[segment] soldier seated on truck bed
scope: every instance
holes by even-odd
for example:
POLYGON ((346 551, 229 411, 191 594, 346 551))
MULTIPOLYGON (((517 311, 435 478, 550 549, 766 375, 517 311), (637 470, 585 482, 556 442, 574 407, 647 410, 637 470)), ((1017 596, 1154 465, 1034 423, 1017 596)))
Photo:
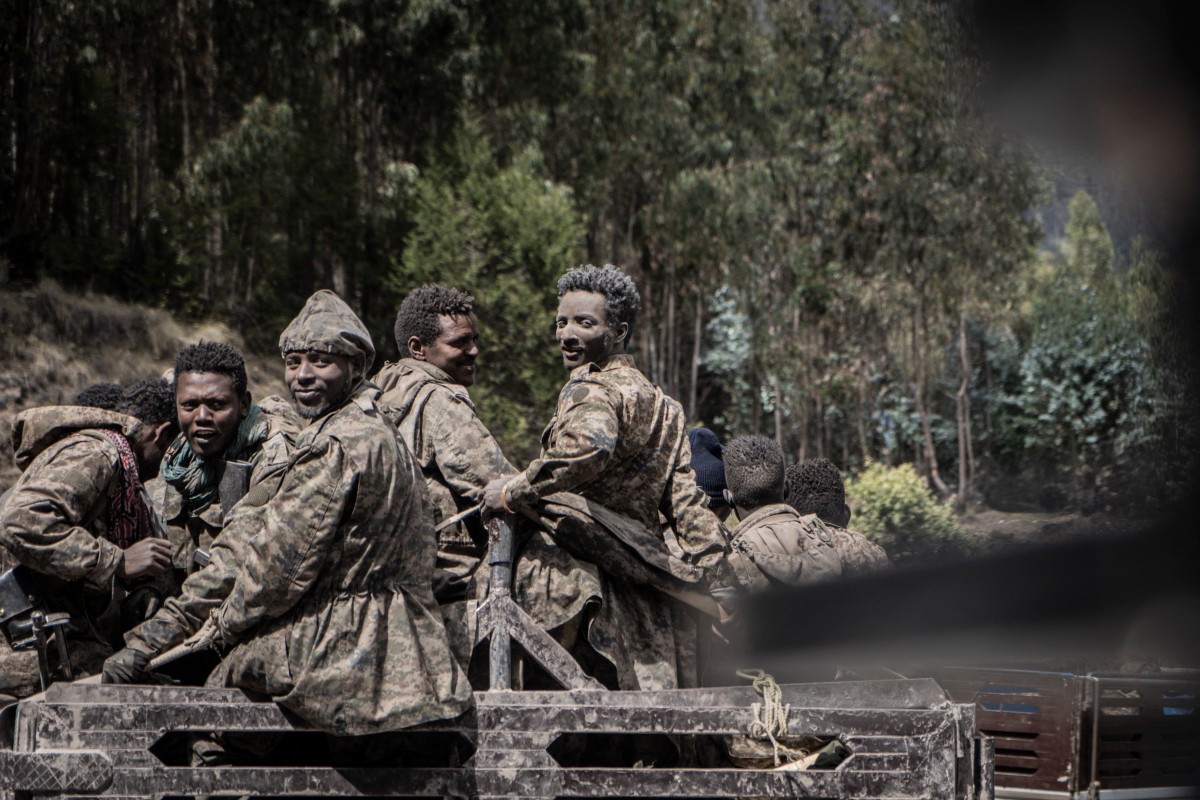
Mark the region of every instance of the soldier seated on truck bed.
MULTIPOLYGON (((122 617, 140 619, 156 599, 149 593, 134 591, 142 580, 164 572, 170 565, 170 543, 156 536, 156 520, 146 502, 142 482, 156 475, 165 449, 178 431, 170 385, 158 378, 132 385, 124 394, 117 411, 77 406, 55 406, 30 409, 18 415, 12 428, 15 459, 23 474, 8 494, 0 511, 0 542, 15 561, 33 572, 45 612, 71 614, 66 636, 75 677, 98 671, 105 658, 122 643, 122 617)), ((3 673, 9 694, 27 695, 36 690, 38 678, 5 668, 3 673)))
POLYGON ((403 357, 396 363, 386 363, 371 381, 381 390, 380 408, 398 428, 421 471, 429 492, 434 523, 443 526, 437 531, 438 551, 434 588, 457 659, 465 671, 469 668, 475 637, 475 607, 487 536, 478 512, 450 525, 447 521, 479 504, 488 481, 515 473, 490 432, 477 416, 467 389, 476 382, 479 338, 472 297, 457 289, 428 284, 406 295, 398 312, 394 329, 396 344, 403 357))
POLYGON ((815 458, 789 467, 786 472, 786 502, 803 516, 816 514, 829 528, 843 566, 843 576, 852 577, 890 569, 892 565, 885 551, 861 533, 847 529, 852 514, 846 500, 844 482, 836 466, 826 458, 815 458))
POLYGON ((696 623, 693 610, 677 600, 690 585, 702 588, 712 570, 721 566, 727 543, 720 521, 707 507, 690 465, 691 455, 681 406, 646 379, 625 351, 641 302, 634 282, 616 267, 587 265, 567 272, 558 281, 557 341, 570 378, 561 391, 555 415, 543 434, 541 454, 521 474, 493 481, 484 492, 488 509, 524 512, 542 527, 527 541, 514 567, 514 595, 539 625, 548 630, 601 682, 618 689, 669 689, 696 685, 696 623), (663 517, 674 533, 679 554, 669 551, 662 532, 663 517))
POLYGON ((251 400, 243 355, 231 345, 215 342, 202 342, 184 347, 176 357, 173 372, 175 399, 181 432, 166 453, 161 467, 163 517, 176 550, 173 561, 179 580, 207 562, 212 540, 222 531, 224 514, 252 488, 265 483, 264 491, 272 495, 290 458, 292 445, 302 426, 299 417, 286 401, 274 395, 255 405, 251 400))
MULTIPOLYGON (((369 333, 348 306, 331 291, 316 292, 279 338, 286 380, 307 424, 297 442, 279 488, 265 503, 236 511, 212 546, 215 552, 231 541, 246 543, 235 556, 218 558, 193 577, 228 569, 227 591, 195 636, 196 645, 212 645, 227 653, 208 681, 208 686, 244 688, 270 698, 321 731, 340 736, 382 733, 460 714, 471 704, 471 691, 451 652, 431 584, 436 551, 427 490, 401 436, 376 405, 378 390, 364 379, 375 353, 369 333)), ((113 656, 105 666, 106 680, 144 680, 149 653, 132 647, 113 656)), ((206 764, 228 759, 219 746, 201 753, 206 764)))

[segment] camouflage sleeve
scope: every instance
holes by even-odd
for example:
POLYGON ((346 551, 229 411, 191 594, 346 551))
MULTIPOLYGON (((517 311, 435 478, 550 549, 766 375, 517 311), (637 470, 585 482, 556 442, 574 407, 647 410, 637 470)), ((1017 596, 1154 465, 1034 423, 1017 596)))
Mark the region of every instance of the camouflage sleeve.
POLYGON ((122 560, 121 550, 111 542, 96 536, 83 525, 90 510, 107 495, 109 485, 116 476, 117 460, 100 441, 84 437, 70 437, 51 447, 58 450, 31 466, 12 491, 0 512, 0 541, 19 562, 37 571, 68 580, 84 580, 98 588, 107 589, 122 560))
POLYGON ((601 474, 616 448, 620 432, 619 401, 608 387, 588 377, 577 378, 564 390, 548 445, 526 470, 507 484, 506 491, 509 502, 514 508, 531 506, 540 498, 559 491, 572 491, 601 474))
POLYGON ((432 438, 433 457, 438 469, 455 496, 469 498, 472 503, 482 500, 483 490, 492 479, 517 472, 504 456, 498 444, 468 404, 457 398, 451 397, 439 404, 434 415, 427 412, 436 410, 431 407, 427 408, 424 418, 433 424, 426 426, 427 435, 432 438))
POLYGON ((126 645, 150 654, 159 654, 181 643, 201 626, 229 594, 234 584, 241 556, 248 546, 248 540, 261 528, 266 503, 274 493, 275 486, 269 482, 256 485, 231 511, 224 528, 212 543, 209 564, 188 576, 176 597, 169 598, 155 616, 125 635, 126 645))
POLYGON ((241 634, 262 622, 281 616, 299 600, 317 579, 325 562, 327 550, 335 537, 347 503, 355 496, 356 476, 340 443, 331 437, 324 436, 296 452, 277 492, 265 507, 261 527, 247 542, 232 590, 215 615, 221 635, 228 641, 237 641, 241 634))
POLYGON ((728 537, 726 529, 717 516, 707 508, 703 491, 699 488, 691 465, 691 454, 689 440, 685 436, 680 438, 680 445, 676 453, 674 465, 665 488, 660 510, 671 524, 680 547, 684 552, 686 561, 704 568, 717 568, 728 549, 728 537))

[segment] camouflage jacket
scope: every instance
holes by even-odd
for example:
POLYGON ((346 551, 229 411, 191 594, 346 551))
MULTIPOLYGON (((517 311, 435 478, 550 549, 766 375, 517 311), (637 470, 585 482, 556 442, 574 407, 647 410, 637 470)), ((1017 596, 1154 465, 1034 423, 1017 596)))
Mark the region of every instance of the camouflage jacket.
MULTIPOLYGON (((435 524, 479 503, 485 486, 494 478, 515 472, 488 430, 477 417, 466 387, 453 383, 445 372, 423 361, 407 358, 385 365, 372 381, 383 393, 380 399, 380 410, 396 425, 425 479, 431 502, 435 524)), ((438 533, 438 597, 444 601, 465 596, 468 583, 483 555, 486 538, 480 515, 474 515, 438 533)))
MULTIPOLYGON (((13 425, 13 447, 17 465, 24 473, 8 493, 0 511, 0 542, 10 555, 7 560, 23 564, 38 573, 42 599, 49 611, 70 613, 71 621, 67 631, 72 664, 78 675, 96 672, 115 647, 120 646, 122 627, 119 604, 127 588, 115 575, 123 559, 120 547, 105 538, 108 527, 107 509, 111 497, 120 487, 118 447, 97 428, 117 429, 129 437, 135 435, 141 423, 132 417, 100 409, 69 406, 35 408, 19 414, 13 425)), ((36 684, 36 663, 28 652, 5 655, 3 685, 36 684)))
POLYGON ((13 446, 16 463, 23 472, 0 511, 0 541, 16 560, 42 574, 66 581, 79 581, 94 589, 108 591, 122 559, 121 548, 104 538, 107 529, 107 506, 119 485, 119 453, 112 441, 94 429, 110 427, 132 437, 141 423, 134 418, 101 409, 63 406, 32 409, 17 416, 13 429, 13 446))
POLYGON ((451 654, 431 583, 436 550, 426 488, 398 431, 378 412, 375 387, 365 383, 342 405, 310 423, 299 438, 278 491, 256 514, 238 515, 227 524, 225 534, 240 542, 246 532, 232 530, 250 522, 256 526, 238 560, 230 592, 212 615, 223 641, 238 643, 208 680, 210 685, 235 686, 264 693, 321 730, 344 736, 395 730, 432 720, 456 716, 471 704, 470 688, 451 654))
POLYGON ((836 578, 842 574, 841 561, 835 547, 833 534, 816 515, 801 516, 790 506, 781 503, 760 507, 751 513, 733 529, 729 562, 739 583, 749 591, 760 591, 775 585, 797 585, 836 578))
POLYGON ((724 528, 707 506, 694 477, 683 411, 678 403, 653 386, 636 368, 631 357, 621 354, 601 363, 576 368, 561 393, 555 415, 543 434, 541 456, 505 486, 510 505, 536 508, 544 531, 528 539, 514 568, 514 596, 545 629, 569 630, 571 619, 583 619, 586 607, 599 605, 582 632, 589 647, 612 666, 593 670, 605 682, 623 689, 669 689, 696 684, 696 626, 690 611, 657 587, 673 585, 678 589, 703 580, 706 569, 721 564, 727 547, 724 528), (674 533, 678 551, 673 553, 664 539, 663 519, 674 533))
MULTIPOLYGON (((224 526, 224 512, 220 503, 213 503, 193 516, 185 511, 185 499, 179 489, 157 478, 148 489, 152 500, 161 512, 174 548, 172 563, 180 579, 196 569, 195 556, 198 548, 211 553, 211 545, 224 526)), ((268 426, 267 438, 256 447, 246 460, 252 465, 248 485, 251 488, 263 483, 277 487, 288 462, 293 444, 302 427, 302 422, 288 402, 277 396, 271 396, 258 403, 268 426)))
POLYGON ((833 537, 834 545, 839 555, 842 565, 842 576, 847 577, 859 576, 890 569, 892 565, 886 553, 880 545, 868 539, 861 533, 825 523, 833 537))
POLYGON ((662 518, 672 529, 685 561, 702 566, 717 564, 727 547, 720 520, 707 509, 704 494, 696 483, 682 409, 677 402, 655 387, 636 367, 631 356, 621 354, 600 364, 590 363, 575 369, 560 394, 556 413, 542 435, 542 454, 505 487, 511 505, 527 507, 556 492, 574 492, 621 514, 660 537, 662 518))

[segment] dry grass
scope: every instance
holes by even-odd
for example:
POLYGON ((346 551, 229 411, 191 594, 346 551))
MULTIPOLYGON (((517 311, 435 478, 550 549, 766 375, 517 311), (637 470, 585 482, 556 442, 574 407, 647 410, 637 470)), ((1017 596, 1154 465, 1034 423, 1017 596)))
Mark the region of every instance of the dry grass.
MULTIPOLYGON (((0 292, 0 492, 16 477, 8 434, 14 415, 27 408, 67 402, 84 386, 105 380, 125 385, 162 374, 172 366, 176 352, 186 344, 203 340, 220 341, 242 347, 241 337, 221 323, 182 324, 162 310, 123 303, 107 296, 71 293, 48 281, 32 289, 0 292)), ((278 354, 247 354, 247 369, 253 397, 286 393, 278 354)))

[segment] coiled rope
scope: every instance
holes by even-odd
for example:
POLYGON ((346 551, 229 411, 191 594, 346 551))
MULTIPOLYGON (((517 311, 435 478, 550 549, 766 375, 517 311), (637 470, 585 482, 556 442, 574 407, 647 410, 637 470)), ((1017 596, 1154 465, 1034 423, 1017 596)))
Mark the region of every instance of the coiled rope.
POLYGON ((763 698, 763 702, 752 704, 754 719, 749 732, 750 738, 770 740, 773 748, 774 765, 778 767, 782 763, 786 763, 802 759, 808 753, 795 750, 783 744, 778 740, 787 736, 787 718, 790 711, 790 704, 786 705, 782 704, 782 691, 773 677, 761 670, 738 670, 736 676, 752 681, 752 688, 763 698))

